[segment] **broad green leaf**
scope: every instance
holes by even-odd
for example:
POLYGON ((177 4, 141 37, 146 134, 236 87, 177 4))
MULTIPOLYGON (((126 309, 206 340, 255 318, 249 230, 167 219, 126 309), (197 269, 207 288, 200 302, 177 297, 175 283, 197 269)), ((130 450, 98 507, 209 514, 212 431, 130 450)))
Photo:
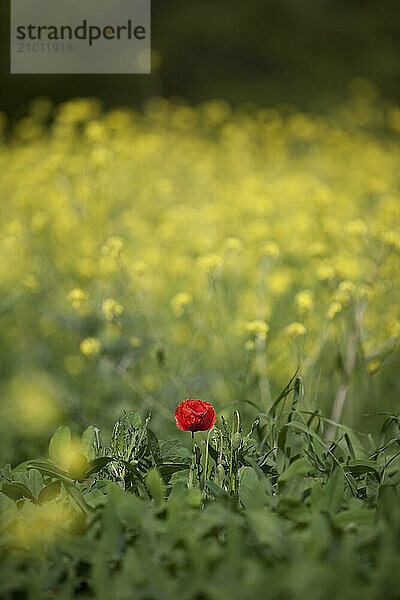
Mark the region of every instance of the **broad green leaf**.
POLYGON ((147 474, 145 478, 145 482, 148 489, 152 497, 155 501, 159 503, 164 499, 165 495, 165 487, 160 474, 157 469, 151 469, 147 474))
POLYGON ((81 437, 81 450, 82 454, 86 457, 89 463, 94 457, 95 455, 94 442, 95 444, 95 437, 94 426, 90 426, 86 428, 81 437))
POLYGON ((239 498, 244 507, 247 509, 259 508, 265 505, 269 499, 267 495, 267 481, 264 476, 261 480, 252 467, 242 467, 240 471, 239 492, 239 498))
POLYGON ((292 497, 286 496, 280 496, 279 499, 278 510, 279 514, 283 516, 289 520, 298 523, 308 523, 311 518, 311 512, 307 505, 303 502, 299 500, 292 497))
POLYGON ((29 488, 30 488, 29 476, 28 476, 26 472, 16 471, 18 472, 13 472, 13 478, 14 482, 20 483, 24 485, 29 488))
POLYGON ((69 427, 64 425, 59 427, 51 438, 49 446, 49 456, 52 461, 59 465, 64 466, 69 452, 71 440, 71 433, 69 427))
POLYGON ((15 501, 21 498, 25 497, 34 502, 35 502, 35 498, 28 487, 24 484, 15 482, 10 483, 5 481, 2 486, 2 490, 3 494, 4 494, 10 498, 15 501))
POLYGON ((326 508, 331 515, 335 515, 339 510, 343 502, 343 497, 345 489, 345 479, 343 473, 340 469, 336 467, 333 471, 324 490, 324 503, 326 508))
POLYGON ((83 496, 79 490, 73 485, 66 485, 65 488, 69 496, 74 502, 79 509, 85 514, 89 514, 92 509, 90 507, 85 501, 83 496))
POLYGON ((0 491, 0 529, 6 529, 18 516, 18 508, 14 500, 5 494, 0 491))
POLYGON ((305 476, 310 473, 312 469, 311 465, 308 459, 303 457, 297 460, 294 460, 289 466, 279 477, 278 482, 282 484, 288 481, 292 477, 296 475, 305 476))
POLYGON ((338 514, 334 517, 334 522, 340 527, 346 527, 351 525, 357 527, 372 527, 374 523, 376 518, 376 514, 374 510, 366 509, 355 509, 342 512, 338 514))
POLYGON ((41 472, 36 469, 31 469, 29 472, 29 487, 36 499, 38 498, 39 494, 43 487, 43 478, 41 472))
POLYGON ((61 481, 54 481, 44 487, 40 492, 38 498, 38 503, 43 503, 48 502, 55 499, 60 493, 61 485, 61 481))
POLYGON ((182 446, 181 441, 178 439, 171 439, 173 440, 169 440, 160 442, 160 459, 164 459, 172 455, 174 456, 176 455, 176 451, 182 446))

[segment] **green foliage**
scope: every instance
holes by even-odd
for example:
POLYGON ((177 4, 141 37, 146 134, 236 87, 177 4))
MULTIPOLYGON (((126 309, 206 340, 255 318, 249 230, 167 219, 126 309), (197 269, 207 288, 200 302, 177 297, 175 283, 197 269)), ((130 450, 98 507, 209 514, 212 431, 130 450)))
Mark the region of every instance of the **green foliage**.
POLYGON ((236 410, 230 423, 221 417, 209 435, 199 434, 194 441, 192 460, 179 440, 162 441, 136 413, 125 413, 115 424, 109 445, 104 445, 97 427, 88 428, 75 445, 67 427, 59 428, 50 442, 48 459, 27 462, 14 469, 7 465, 1 471, 1 561, 0 598, 89 598, 125 600, 133 597, 145 600, 156 598, 199 600, 259 598, 287 599, 397 598, 400 590, 400 578, 396 564, 400 549, 400 501, 399 420, 392 417, 393 430, 384 426, 375 448, 366 436, 347 432, 332 444, 324 441, 323 420, 311 419, 301 409, 303 382, 297 375, 269 412, 260 413, 249 431, 244 431, 236 410), (284 408, 284 400, 291 397, 289 412, 284 408))

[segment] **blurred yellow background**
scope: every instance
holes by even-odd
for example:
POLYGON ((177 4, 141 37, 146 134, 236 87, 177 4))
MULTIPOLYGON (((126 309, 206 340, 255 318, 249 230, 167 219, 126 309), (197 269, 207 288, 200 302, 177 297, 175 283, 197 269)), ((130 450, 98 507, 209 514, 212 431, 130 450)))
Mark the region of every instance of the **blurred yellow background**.
POLYGON ((145 104, 143 112, 124 110, 102 111, 99 101, 78 99, 55 106, 45 97, 31 102, 28 115, 17 122, 12 138, 5 137, 0 156, 0 337, 2 460, 17 460, 42 451, 55 426, 65 421, 80 431, 90 422, 110 424, 124 408, 138 408, 144 413, 151 411, 158 431, 169 433, 174 429, 173 409, 181 398, 195 396, 212 402, 220 412, 238 408, 252 416, 255 410, 247 401, 265 408, 299 366, 306 385, 307 409, 321 409, 328 418, 337 408, 344 422, 369 431, 379 423, 363 414, 398 408, 399 268, 399 210, 400 108, 380 100, 376 85, 363 77, 352 81, 349 98, 326 116, 312 116, 287 105, 261 109, 234 109, 225 101, 208 101, 195 106, 153 98, 145 104), (344 386, 346 399, 342 410, 336 393, 344 386))

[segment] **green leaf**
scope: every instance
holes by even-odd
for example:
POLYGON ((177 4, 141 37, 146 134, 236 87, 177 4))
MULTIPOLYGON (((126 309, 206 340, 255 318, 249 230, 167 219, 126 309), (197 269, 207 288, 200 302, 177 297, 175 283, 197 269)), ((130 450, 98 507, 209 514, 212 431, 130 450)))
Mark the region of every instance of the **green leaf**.
POLYGON ((308 523, 311 518, 311 512, 305 503, 301 501, 289 496, 280 496, 278 508, 279 514, 283 516, 289 520, 298 523, 308 523))
POLYGON ((293 421, 283 426, 285 428, 293 428, 304 433, 305 433, 310 436, 314 439, 325 449, 326 449, 326 444, 323 439, 312 430, 302 423, 293 421))
POLYGON ((209 454, 216 464, 218 464, 219 460, 219 455, 218 451, 214 448, 210 442, 209 441, 208 448, 209 454))
POLYGON ((159 466, 158 469, 162 477, 165 478, 177 472, 190 468, 190 460, 186 462, 165 463, 159 466))
POLYGON ((94 443, 95 445, 95 437, 94 426, 91 425, 85 429, 81 437, 81 451, 83 455, 87 458, 88 462, 94 458, 95 454, 94 443))
MULTIPOLYGON (((27 460, 18 465, 12 469, 12 473, 25 472, 26 472, 26 470, 27 464, 31 461, 27 460)), ((9 476, 10 478, 11 476, 11 472, 9 476)))
POLYGON ((163 459, 171 455, 176 455, 176 450, 178 450, 182 445, 180 440, 178 439, 171 439, 173 440, 169 440, 160 442, 160 459, 163 459))
POLYGON ((1 492, 0 493, 0 526, 2 530, 6 529, 18 516, 18 508, 15 502, 9 497, 1 492))
POLYGON ((340 469, 336 467, 333 472, 324 490, 324 496, 325 504, 326 508, 331 515, 335 515, 339 510, 343 502, 343 497, 345 489, 345 479, 343 473, 340 469))
POLYGON ((29 473, 29 485, 30 489, 35 497, 36 498, 38 498, 38 496, 43 487, 43 478, 41 472, 36 469, 31 469, 29 473))
POLYGON ((135 464, 122 460, 121 461, 124 465, 139 481, 143 481, 143 475, 135 464))
POLYGON ((141 417, 139 413, 135 412, 131 412, 127 415, 130 426, 134 428, 135 430, 140 429, 141 425, 141 417))
POLYGON ((86 503, 83 496, 79 490, 73 485, 65 485, 65 488, 69 496, 80 510, 85 514, 89 514, 92 510, 90 506, 86 503))
POLYGON ((334 519, 335 524, 340 527, 345 527, 351 525, 358 527, 370 527, 374 525, 375 519, 375 511, 370 509, 355 509, 346 511, 336 515, 334 519))
POLYGON ((29 477, 26 472, 13 472, 13 481, 24 485, 30 489, 30 486, 29 477))
POLYGON ((157 437, 154 433, 150 428, 147 428, 147 437, 150 451, 154 461, 156 464, 159 462, 160 454, 160 447, 159 442, 157 437))
POLYGON ((239 498, 241 502, 246 509, 256 509, 265 505, 268 499, 267 492, 267 481, 264 476, 261 480, 252 467, 242 467, 240 470, 239 493, 239 498))
POLYGON ((58 479, 67 483, 72 483, 72 479, 70 477, 68 472, 62 469, 48 461, 31 461, 27 466, 27 470, 33 469, 37 469, 44 476, 50 477, 54 479, 58 479))
POLYGON ((289 466, 280 476, 278 480, 279 484, 285 483, 293 477, 299 475, 304 477, 310 472, 312 468, 307 458, 304 457, 293 461, 289 466))
POLYGON ((55 499, 60 493, 61 489, 61 481, 54 481, 44 487, 39 494, 38 501, 40 504, 48 502, 55 499))
POLYGON ((87 469, 85 473, 85 478, 87 478, 99 472, 100 471, 112 461, 114 459, 111 457, 99 457, 89 462, 87 469))
POLYGON ((350 472, 354 477, 358 477, 367 473, 374 473, 380 480, 380 471, 378 467, 377 463, 371 460, 350 460, 344 468, 346 472, 350 472))
POLYGON ((264 473, 255 460, 250 456, 246 456, 242 458, 245 465, 251 467, 258 475, 260 479, 264 478, 264 473))
POLYGON ((385 520, 389 526, 395 531, 399 529, 400 525, 399 496, 392 485, 386 484, 380 486, 378 504, 378 514, 380 518, 385 520))
POLYGON ((226 497, 228 496, 227 492, 220 487, 214 482, 210 480, 206 480, 205 483, 205 488, 209 490, 215 497, 226 497))
POLYGON ((370 504, 375 506, 378 499, 379 489, 379 483, 376 477, 372 473, 367 473, 366 480, 366 490, 367 498, 370 504))
POLYGON ((49 443, 49 456, 52 461, 59 465, 64 465, 65 461, 65 458, 69 451, 71 440, 71 433, 69 427, 64 425, 57 428, 49 443))
POLYGON ((33 502, 37 501, 27 486, 21 483, 12 482, 5 482, 2 486, 2 492, 12 500, 16 501, 24 497, 29 499, 33 502))
POLYGON ((162 501, 165 497, 165 487, 162 479, 157 469, 151 469, 147 474, 145 478, 145 483, 150 493, 152 498, 158 503, 162 501))

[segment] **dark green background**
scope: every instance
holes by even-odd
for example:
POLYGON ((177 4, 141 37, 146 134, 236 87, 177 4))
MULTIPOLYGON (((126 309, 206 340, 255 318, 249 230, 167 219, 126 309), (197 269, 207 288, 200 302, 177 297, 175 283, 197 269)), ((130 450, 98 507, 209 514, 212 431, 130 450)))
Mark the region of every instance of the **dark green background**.
POLYGON ((360 75, 369 77, 377 83, 384 97, 396 101, 400 100, 400 1, 377 0, 152 0, 152 47, 162 54, 162 65, 154 74, 145 76, 133 75, 79 75, 41 75, 9 75, 9 0, 0 0, 1 80, 0 108, 14 115, 23 114, 30 99, 45 94, 57 102, 80 95, 101 97, 106 106, 127 105, 138 107, 150 96, 182 97, 194 102, 217 97, 225 98, 234 104, 251 101, 261 105, 289 102, 307 110, 325 110, 345 98, 349 79, 360 75))

